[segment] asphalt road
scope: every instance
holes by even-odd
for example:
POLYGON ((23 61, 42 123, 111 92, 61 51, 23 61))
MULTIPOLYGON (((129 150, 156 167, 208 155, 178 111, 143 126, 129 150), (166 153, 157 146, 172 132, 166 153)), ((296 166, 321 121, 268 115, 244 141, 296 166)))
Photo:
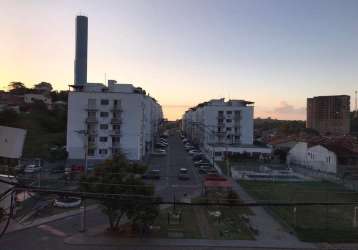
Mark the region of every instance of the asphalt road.
POLYGON ((191 194, 200 192, 202 189, 202 178, 193 165, 190 155, 184 150, 184 146, 178 134, 173 132, 168 138, 169 145, 167 148, 167 156, 159 156, 151 157, 149 164, 149 169, 159 169, 161 177, 159 180, 152 180, 147 181, 155 185, 157 194, 162 197, 163 200, 168 201, 174 201, 174 196, 176 201, 178 201, 184 198, 184 194, 190 195, 191 194), (188 169, 189 180, 179 180, 178 175, 180 168, 184 168, 188 169))

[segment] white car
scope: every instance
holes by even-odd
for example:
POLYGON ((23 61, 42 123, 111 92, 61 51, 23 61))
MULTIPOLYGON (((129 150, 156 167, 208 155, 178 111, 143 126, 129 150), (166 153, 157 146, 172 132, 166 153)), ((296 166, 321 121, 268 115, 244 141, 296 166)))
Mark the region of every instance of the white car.
POLYGON ((162 149, 157 149, 153 151, 152 154, 153 155, 166 155, 167 154, 166 150, 162 149))
POLYGON ((25 173, 33 173, 37 172, 41 170, 41 166, 30 164, 32 165, 27 165, 24 170, 25 173))

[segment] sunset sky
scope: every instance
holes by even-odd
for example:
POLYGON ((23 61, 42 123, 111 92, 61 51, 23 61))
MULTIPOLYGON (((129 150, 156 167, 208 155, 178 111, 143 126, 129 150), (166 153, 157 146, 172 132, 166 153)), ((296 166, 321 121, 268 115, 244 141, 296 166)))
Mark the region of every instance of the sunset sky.
POLYGON ((89 17, 88 82, 104 82, 105 77, 125 83, 132 83, 145 89, 162 104, 166 118, 177 119, 189 107, 213 98, 247 99, 255 102, 255 116, 285 119, 305 119, 305 103, 307 97, 320 95, 343 94, 351 95, 352 109, 354 105, 354 90, 358 90, 358 1, 302 0, 244 0, 140 0, 115 1, 106 0, 32 1, 0 0, 0 83, 3 90, 12 81, 22 81, 29 87, 41 81, 51 82, 56 89, 68 89, 68 85, 73 83, 75 24, 75 16, 81 13, 89 17))

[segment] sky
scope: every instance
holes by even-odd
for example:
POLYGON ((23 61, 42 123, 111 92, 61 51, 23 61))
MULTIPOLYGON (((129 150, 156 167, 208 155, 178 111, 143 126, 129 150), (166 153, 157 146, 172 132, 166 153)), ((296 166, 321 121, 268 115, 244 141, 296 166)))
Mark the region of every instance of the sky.
POLYGON ((340 0, 202 0, 60 0, 0 0, 0 88, 5 89, 10 81, 20 81, 31 87, 38 82, 45 81, 52 83, 55 89, 68 89, 68 85, 73 83, 75 36, 75 17, 79 14, 88 15, 89 22, 88 82, 103 82, 108 78, 142 87, 162 105, 166 117, 171 120, 179 118, 186 109, 204 101, 220 98, 249 100, 255 102, 255 117, 269 117, 281 119, 305 119, 306 98, 319 95, 351 94, 351 105, 354 109, 354 91, 358 89, 358 1, 340 0))

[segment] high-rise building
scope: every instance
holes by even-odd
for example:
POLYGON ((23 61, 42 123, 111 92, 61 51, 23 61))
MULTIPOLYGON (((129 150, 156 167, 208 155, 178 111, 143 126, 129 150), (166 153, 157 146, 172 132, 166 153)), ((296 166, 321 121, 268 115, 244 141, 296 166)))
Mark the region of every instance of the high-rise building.
POLYGON ((334 135, 342 135, 350 133, 350 96, 346 95, 337 95, 335 96, 319 96, 307 99, 307 122, 306 127, 314 129, 318 131, 321 135, 325 135, 329 134, 334 135))
POLYGON ((159 127, 163 118, 162 109, 155 99, 147 95, 141 88, 137 88, 130 84, 118 84, 112 80, 108 80, 108 86, 98 83, 87 83, 79 90, 69 92, 68 101, 67 144, 68 158, 71 160, 84 160, 86 156, 90 164, 110 158, 115 154, 119 152, 123 153, 129 160, 142 160, 144 156, 151 152, 155 143, 153 143, 158 133, 159 127))
POLYGON ((76 50, 75 54, 74 73, 74 84, 78 86, 79 86, 83 85, 87 83, 87 64, 88 42, 88 18, 85 16, 77 16, 76 19, 76 50))
POLYGON ((233 100, 225 101, 223 97, 222 99, 211 100, 200 104, 186 111, 182 118, 182 129, 191 142, 201 148, 208 155, 210 159, 222 160, 224 156, 225 152, 232 154, 240 153, 259 154, 271 154, 271 148, 264 148, 253 146, 253 113, 254 111, 253 102, 242 100, 233 100))

